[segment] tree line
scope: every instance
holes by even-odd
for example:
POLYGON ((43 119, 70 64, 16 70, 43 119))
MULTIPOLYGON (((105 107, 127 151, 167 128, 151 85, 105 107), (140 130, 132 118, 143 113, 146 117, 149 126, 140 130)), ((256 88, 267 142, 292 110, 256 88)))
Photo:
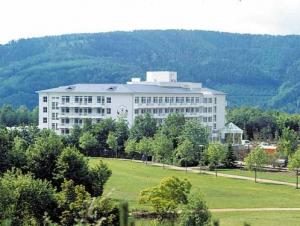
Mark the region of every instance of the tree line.
POLYGON ((276 111, 265 111, 261 109, 257 108, 246 107, 242 107, 238 108, 229 109, 226 116, 228 122, 232 122, 244 130, 244 138, 252 140, 278 140, 283 133, 284 129, 289 128, 299 134, 300 128, 300 114, 289 114, 284 112, 276 111))
POLYGON ((29 110, 27 107, 23 105, 17 108, 14 108, 10 105, 5 105, 0 108, 0 126, 9 127, 19 126, 34 125, 38 125, 38 107, 36 107, 32 110, 29 110))

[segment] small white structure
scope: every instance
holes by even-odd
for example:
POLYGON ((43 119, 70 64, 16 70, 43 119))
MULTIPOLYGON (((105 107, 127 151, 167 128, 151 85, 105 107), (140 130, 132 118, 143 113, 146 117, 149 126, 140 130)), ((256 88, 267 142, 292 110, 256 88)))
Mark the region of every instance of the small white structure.
POLYGON ((93 123, 97 123, 106 118, 111 118, 116 119, 121 117, 127 121, 130 127, 132 125, 136 116, 149 113, 156 119, 158 123, 162 123, 167 116, 172 113, 181 113, 188 119, 197 119, 211 130, 211 139, 217 140, 220 129, 224 127, 225 123, 226 93, 203 87, 201 83, 181 82, 177 82, 177 72, 167 71, 146 72, 146 82, 137 77, 133 78, 126 84, 77 84, 38 91, 39 97, 39 128, 51 128, 59 134, 69 134, 74 125, 83 126, 85 120, 88 119, 93 123))
POLYGON ((231 144, 241 144, 243 132, 244 131, 234 124, 235 123, 230 122, 225 127, 221 129, 221 140, 224 141, 229 141, 233 143, 231 144))

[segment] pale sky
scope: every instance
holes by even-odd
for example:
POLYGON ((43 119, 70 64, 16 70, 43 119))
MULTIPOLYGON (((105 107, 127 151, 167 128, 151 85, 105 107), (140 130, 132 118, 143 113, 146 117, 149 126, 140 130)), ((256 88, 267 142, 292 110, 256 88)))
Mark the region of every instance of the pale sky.
POLYGON ((13 39, 24 38, 73 33, 86 33, 111 31, 120 30, 128 31, 142 29, 185 29, 221 31, 243 33, 270 34, 300 34, 300 0, 0 0, 0 43, 4 44, 13 39))

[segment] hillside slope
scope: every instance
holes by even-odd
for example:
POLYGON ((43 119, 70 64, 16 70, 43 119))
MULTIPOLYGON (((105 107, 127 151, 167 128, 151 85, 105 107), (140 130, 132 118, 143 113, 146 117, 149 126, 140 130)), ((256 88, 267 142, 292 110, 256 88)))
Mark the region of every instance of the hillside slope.
POLYGON ((248 105, 279 109, 291 112, 298 111, 300 88, 300 36, 245 35, 215 32, 176 30, 154 31, 119 32, 55 36, 14 41, 4 45, 0 45, 0 105, 7 103, 17 106, 23 104, 33 108, 37 103, 36 90, 77 83, 127 82, 133 75, 144 77, 146 71, 153 70, 173 70, 178 72, 179 80, 186 81, 202 82, 207 87, 219 89, 228 93, 229 105, 233 106, 248 105))

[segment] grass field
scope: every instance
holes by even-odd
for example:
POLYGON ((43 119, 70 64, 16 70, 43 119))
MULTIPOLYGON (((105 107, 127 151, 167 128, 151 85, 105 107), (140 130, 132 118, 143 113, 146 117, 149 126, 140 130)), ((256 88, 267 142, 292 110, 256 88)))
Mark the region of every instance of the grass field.
MULTIPOLYGON (((213 219, 219 219, 220 226, 243 226, 245 222, 249 223, 253 226, 283 226, 281 225, 290 226, 299 226, 300 218, 300 212, 280 212, 246 212, 224 213, 215 213, 212 215, 213 219)), ((158 221, 154 220, 151 221, 143 220, 136 221, 136 226, 174 226, 170 223, 165 222, 160 224, 158 221)))
MULTIPOLYGON (((264 179, 268 179, 281 181, 286 182, 295 183, 296 181, 295 173, 293 172, 268 172, 262 171, 264 172, 257 172, 258 179, 259 178, 264 179)), ((246 170, 238 169, 221 169, 217 171, 225 174, 239 175, 240 176, 254 177, 254 173, 255 172, 246 170)))
POLYGON ((299 226, 300 222, 300 212, 292 211, 287 212, 283 211, 281 212, 277 211, 275 212, 240 212, 228 213, 230 212, 224 213, 215 213, 214 212, 213 217, 220 220, 220 226, 243 226, 243 223, 246 222, 251 224, 251 226, 299 226))
MULTIPOLYGON (((117 200, 128 200, 131 209, 148 209, 149 207, 138 203, 137 198, 140 191, 145 188, 152 186, 157 185, 162 178, 169 176, 176 176, 180 178, 187 178, 192 184, 192 192, 201 192, 204 196, 208 204, 209 208, 257 208, 269 207, 273 208, 280 207, 300 207, 300 190, 297 190, 290 186, 259 183, 256 184, 252 181, 241 180, 221 177, 215 177, 211 175, 190 173, 168 169, 162 169, 162 167, 146 165, 142 163, 113 159, 101 159, 111 167, 113 173, 105 187, 105 194, 109 193, 111 197, 117 200)), ((287 211, 289 212, 238 212, 214 213, 213 216, 221 220, 221 226, 226 225, 230 226, 241 225, 244 221, 251 222, 251 226, 256 225, 283 225, 283 219, 285 225, 299 225, 300 219, 300 212, 287 211)), ((90 164, 92 165, 99 161, 99 158, 90 158, 90 164)), ((143 221, 136 225, 156 225, 148 222, 144 224, 143 221)))

